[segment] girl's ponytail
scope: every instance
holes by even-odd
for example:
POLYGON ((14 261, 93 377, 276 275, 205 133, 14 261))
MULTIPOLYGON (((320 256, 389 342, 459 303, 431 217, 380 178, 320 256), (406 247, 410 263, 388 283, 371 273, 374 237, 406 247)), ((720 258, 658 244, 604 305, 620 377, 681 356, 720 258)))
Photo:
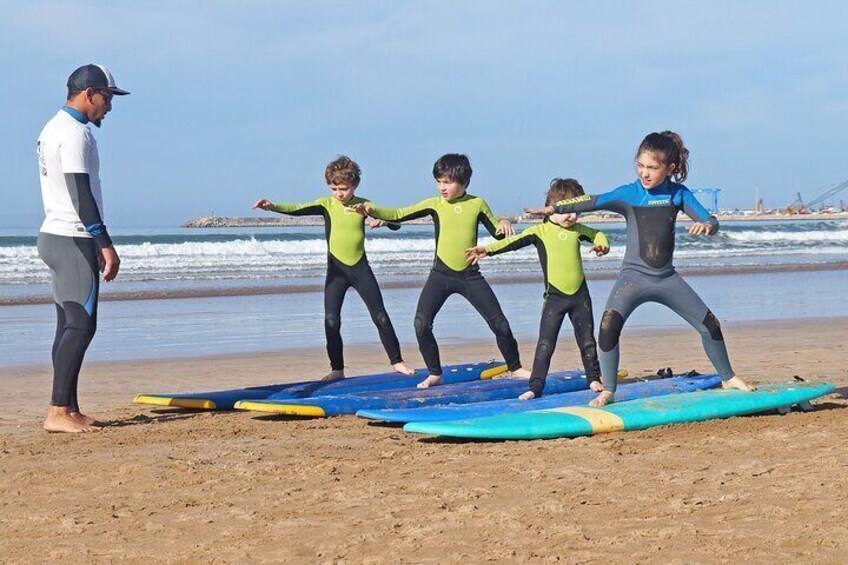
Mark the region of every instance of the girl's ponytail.
POLYGON ((666 130, 660 133, 652 133, 645 137, 639 147, 637 152, 637 156, 646 151, 654 153, 667 165, 674 164, 675 168, 672 178, 677 182, 684 182, 688 175, 688 169, 689 151, 685 146, 681 137, 674 132, 666 130))

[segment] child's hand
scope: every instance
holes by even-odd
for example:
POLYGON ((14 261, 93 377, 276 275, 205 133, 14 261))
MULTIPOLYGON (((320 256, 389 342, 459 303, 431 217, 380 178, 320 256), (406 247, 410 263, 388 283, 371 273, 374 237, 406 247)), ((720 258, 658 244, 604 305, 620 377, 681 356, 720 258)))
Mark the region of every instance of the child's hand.
POLYGON ((262 209, 267 211, 273 209, 274 203, 268 199, 262 198, 255 203, 252 208, 255 209, 262 209))
POLYGON ((610 247, 606 246, 601 246, 595 245, 588 251, 593 252, 599 257, 603 256, 609 253, 610 249, 610 247))
POLYGON ((710 235, 712 227, 709 223, 703 222, 696 222, 688 228, 688 233, 694 235, 710 235))
POLYGON ((387 221, 375 219, 371 219, 369 223, 369 228, 372 230, 377 229, 385 226, 389 223, 387 221))
POLYGON ((474 265, 478 264, 479 260, 487 256, 487 252, 485 246, 475 246, 465 250, 465 254, 466 260, 470 265, 474 265))
POLYGON ((577 222, 578 218, 578 214, 574 213, 568 213, 566 214, 553 214, 549 216, 549 220, 552 222, 562 226, 563 227, 569 227, 573 225, 577 222))
POLYGON ((499 223, 494 234, 499 235, 503 235, 509 237, 515 234, 515 232, 511 222, 509 220, 503 219, 499 223))
POLYGON ((549 216, 555 213, 554 206, 546 206, 545 208, 537 209, 529 208, 525 208, 524 211, 527 214, 534 217, 542 217, 549 216))
POLYGON ((371 215, 372 210, 367 204, 363 203, 358 203, 347 207, 362 215, 367 217, 371 215))

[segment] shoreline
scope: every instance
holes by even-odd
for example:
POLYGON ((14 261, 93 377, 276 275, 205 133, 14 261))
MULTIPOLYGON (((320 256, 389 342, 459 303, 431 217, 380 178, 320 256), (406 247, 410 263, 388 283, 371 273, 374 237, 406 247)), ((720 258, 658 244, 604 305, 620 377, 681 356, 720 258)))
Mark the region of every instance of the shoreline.
MULTIPOLYGON (((293 218, 285 216, 277 217, 208 216, 189 220, 181 224, 181 228, 195 229, 200 228, 241 228, 324 226, 324 219, 308 217, 297 217, 293 218)), ((732 214, 718 213, 714 215, 720 222, 727 221, 766 221, 795 220, 806 221, 819 220, 848 219, 848 212, 791 214, 775 212, 770 213, 732 214)), ((618 214, 608 213, 590 213, 581 214, 582 221, 586 222, 609 223, 625 223, 624 218, 618 214)), ((539 223, 539 219, 527 217, 523 214, 505 214, 496 216, 500 219, 506 219, 515 224, 526 224, 539 223)), ((431 225, 432 221, 429 217, 405 222, 410 225, 431 225)), ((691 222, 689 218, 681 214, 678 221, 691 222)))
MULTIPOLYGON (((319 292, 323 290, 323 284, 308 284, 274 285, 259 287, 245 286, 157 291, 101 291, 99 301, 110 301, 168 300, 177 299, 289 294, 319 292)), ((848 262, 836 262, 825 264, 793 264, 728 267, 713 269, 676 269, 680 274, 687 277, 739 275, 796 272, 823 272, 848 270, 848 262)), ((513 285, 540 282, 542 274, 539 273, 513 276, 486 276, 490 283, 500 285, 513 285)), ((0 307, 48 304, 53 302, 51 296, 30 296, 17 298, 0 298, 0 307)), ((423 275, 414 280, 388 281, 379 282, 382 289, 421 288, 425 279, 423 275)), ((618 278, 619 270, 614 272, 586 273, 586 280, 613 280, 618 278)))

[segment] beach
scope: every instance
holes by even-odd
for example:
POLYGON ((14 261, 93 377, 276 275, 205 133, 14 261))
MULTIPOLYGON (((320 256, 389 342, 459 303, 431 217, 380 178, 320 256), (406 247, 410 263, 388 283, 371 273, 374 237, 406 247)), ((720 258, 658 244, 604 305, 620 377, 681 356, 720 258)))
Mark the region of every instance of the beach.
MULTIPOLYGON (((350 417, 321 420, 264 417, 249 413, 209 413, 130 405, 133 393, 211 389, 281 382, 281 375, 321 374, 327 365, 322 348, 311 348, 254 354, 86 364, 81 377, 81 403, 107 423, 102 432, 81 436, 44 434, 38 428, 49 389, 49 368, 42 365, 3 369, 0 432, 0 561, 9 563, 69 559, 93 563, 165 562, 169 563, 264 562, 302 563, 617 562, 693 563, 801 561, 843 563, 848 541, 844 509, 848 495, 845 401, 836 394, 819 400, 815 412, 756 416, 567 440, 480 443, 424 439, 350 417)), ((848 318, 836 317, 725 324, 724 331, 737 373, 758 382, 787 382, 794 376, 848 386, 845 364, 848 318)), ((677 371, 710 371, 697 334, 685 329, 648 329, 627 334, 622 343, 622 366, 636 377, 669 365, 677 371)), ((444 346, 444 363, 492 358, 498 354, 490 339, 444 346)), ((385 370, 382 351, 372 343, 348 351, 349 375, 385 370)), ((556 370, 577 366, 576 348, 565 330, 553 362, 556 370)), ((521 339, 522 357, 531 359, 533 339, 521 339)), ((417 352, 407 345, 411 363, 421 365, 417 352)))

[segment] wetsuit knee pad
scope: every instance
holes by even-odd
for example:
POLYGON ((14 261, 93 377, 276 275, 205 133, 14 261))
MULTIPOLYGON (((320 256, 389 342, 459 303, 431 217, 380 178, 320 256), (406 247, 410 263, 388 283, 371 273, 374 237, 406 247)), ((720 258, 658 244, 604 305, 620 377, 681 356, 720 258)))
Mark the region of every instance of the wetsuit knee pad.
POLYGON ((711 338, 716 341, 723 341, 723 336, 719 322, 712 312, 708 310, 702 323, 707 329, 711 338))
POLYGON ((612 351, 618 343, 623 326, 624 320, 620 313, 611 309, 605 311, 602 318, 600 326, 598 344, 601 349, 606 352, 612 351))
POLYGON ((505 316, 501 315, 494 319, 490 325, 492 331, 499 335, 507 335, 511 333, 511 329, 509 325, 508 321, 505 316))
POLYGON ((552 355, 553 349, 554 351, 553 345, 550 341, 546 340, 540 340, 537 345, 536 354, 537 357, 541 357, 548 358, 552 355))
POLYGON ((339 331, 341 327, 341 318, 337 316, 331 315, 325 315, 324 322, 326 329, 332 331, 339 331))
POLYGON ((433 325, 433 321, 425 319, 422 315, 416 315, 414 322, 414 327, 417 338, 418 337, 432 333, 433 325))
POLYGON ((388 328, 392 325, 389 317, 386 311, 382 310, 374 316, 374 320, 377 326, 381 328, 388 328))

